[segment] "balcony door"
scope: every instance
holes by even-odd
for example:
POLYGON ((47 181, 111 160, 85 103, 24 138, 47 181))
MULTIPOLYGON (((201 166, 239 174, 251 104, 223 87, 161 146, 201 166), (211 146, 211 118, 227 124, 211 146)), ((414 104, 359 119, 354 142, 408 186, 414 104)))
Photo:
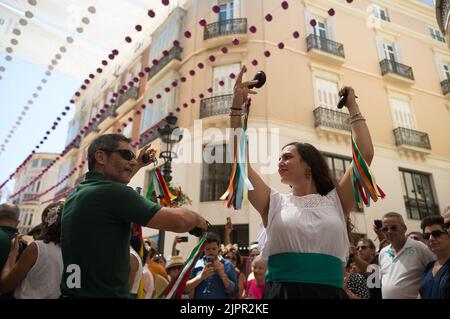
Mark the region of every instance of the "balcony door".
POLYGON ((317 22, 317 23, 315 27, 314 28, 314 33, 315 35, 320 37, 321 38, 327 38, 327 30, 326 23, 323 21, 317 20, 316 18, 317 22))
POLYGON ((222 0, 224 1, 219 1, 220 12, 219 15, 219 22, 227 20, 234 19, 234 1, 232 0, 222 0))
POLYGON ((397 60, 396 57, 395 51, 394 44, 390 43, 383 43, 383 45, 384 57, 389 60, 394 62, 397 60))
POLYGON ((391 106, 394 118, 394 124, 396 128, 408 128, 406 129, 416 130, 416 127, 413 113, 410 105, 407 101, 393 98, 391 100, 391 106))
POLYGON ((442 66, 444 73, 445 79, 449 81, 450 81, 450 65, 448 63, 444 63, 442 66))
POLYGON ((336 111, 336 107, 339 98, 338 93, 338 84, 335 82, 327 80, 320 78, 315 78, 316 94, 316 100, 318 104, 318 107, 322 107, 336 111))
POLYGON ((241 66, 239 62, 235 64, 231 64, 215 67, 213 70, 213 82, 214 96, 219 96, 231 94, 233 93, 233 88, 235 83, 235 79, 230 79, 230 74, 233 73, 237 76, 239 74, 241 66))

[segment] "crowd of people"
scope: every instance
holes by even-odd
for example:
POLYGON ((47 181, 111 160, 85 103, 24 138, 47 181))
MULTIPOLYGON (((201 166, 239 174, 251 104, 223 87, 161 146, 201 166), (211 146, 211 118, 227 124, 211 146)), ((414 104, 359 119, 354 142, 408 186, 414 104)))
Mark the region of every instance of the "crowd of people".
MULTIPOLYGON (((248 192, 248 200, 260 215, 262 224, 257 243, 252 243, 247 257, 231 241, 233 226, 230 219, 226 222, 224 239, 208 231, 210 225, 201 215, 186 208, 164 207, 141 196, 127 185, 139 170, 155 161, 155 151, 148 145, 136 155, 129 139, 119 134, 106 134, 96 138, 88 148, 88 173, 63 202, 53 203, 44 209, 40 231, 35 240, 27 246, 17 232, 20 213, 18 206, 4 204, 0 205, 0 298, 159 298, 167 286, 177 279, 186 263, 184 256, 179 256, 177 247, 182 237, 175 237, 171 256, 163 256, 152 239, 142 240, 137 227, 143 226, 178 233, 189 233, 206 237, 204 252, 193 267, 183 293, 183 298, 204 299, 409 299, 450 299, 450 207, 446 207, 442 215, 427 216, 421 222, 421 229, 409 233, 402 214, 390 211, 374 223, 378 249, 372 240, 363 237, 354 242, 350 214, 355 204, 351 165, 341 179, 334 182, 324 156, 312 144, 295 142, 282 147, 278 165, 281 182, 290 186, 291 192, 284 195, 268 185, 247 162, 248 178, 254 188, 248 192)), ((360 160, 370 165, 374 156, 374 148, 366 121, 359 108, 353 88, 344 86, 339 93, 349 111, 353 138, 359 150, 360 160)), ((253 88, 259 80, 243 82, 245 65, 236 80, 232 105, 230 109, 230 127, 237 129, 244 127, 250 104, 249 94, 258 94, 253 88)))
MULTIPOLYGON (((401 215, 393 212, 385 214, 379 226, 374 224, 373 228, 378 246, 370 238, 361 238, 350 244, 348 256, 344 271, 343 289, 348 299, 450 299, 450 205, 444 209, 443 215, 433 215, 425 217, 421 222, 421 231, 407 233, 406 225, 401 215)), ((0 205, 0 299, 54 299, 63 298, 61 287, 61 275, 63 271, 63 258, 60 240, 61 215, 64 203, 58 202, 45 207, 42 216, 41 231, 30 244, 26 245, 17 232, 19 211, 17 206, 4 204, 0 205)), ((206 236, 206 246, 203 256, 197 261, 187 282, 182 299, 263 299, 266 285, 267 262, 261 257, 258 242, 253 242, 243 256, 241 247, 230 242, 233 225, 229 219, 225 225, 225 235, 223 243, 217 234, 209 232, 206 236)), ((139 287, 142 286, 142 299, 156 299, 162 294, 166 287, 180 275, 186 263, 185 256, 180 256, 177 246, 182 241, 180 236, 175 236, 172 255, 166 257, 159 253, 156 242, 150 238, 145 238, 142 244, 138 233, 132 231, 129 249, 129 291, 128 298, 137 298, 139 287), (143 243, 143 258, 138 252, 143 243)))

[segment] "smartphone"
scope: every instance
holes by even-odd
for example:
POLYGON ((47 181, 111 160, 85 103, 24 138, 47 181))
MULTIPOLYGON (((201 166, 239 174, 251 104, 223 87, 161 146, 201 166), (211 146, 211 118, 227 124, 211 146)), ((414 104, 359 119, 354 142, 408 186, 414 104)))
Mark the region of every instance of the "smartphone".
POLYGON ((227 217, 226 221, 227 219, 227 223, 231 223, 231 218, 229 217, 227 217))
POLYGON ((188 242, 188 236, 183 236, 181 237, 180 238, 180 242, 188 242))
POLYGON ((206 256, 205 260, 207 264, 208 263, 213 264, 215 261, 215 257, 213 256, 206 256))

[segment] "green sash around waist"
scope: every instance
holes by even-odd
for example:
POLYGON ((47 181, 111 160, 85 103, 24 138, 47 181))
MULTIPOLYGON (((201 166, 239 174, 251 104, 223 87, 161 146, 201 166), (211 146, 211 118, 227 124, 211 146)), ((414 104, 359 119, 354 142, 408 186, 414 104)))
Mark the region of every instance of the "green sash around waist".
POLYGON ((266 278, 266 282, 293 282, 319 284, 333 286, 343 288, 343 266, 342 262, 339 258, 329 255, 317 253, 280 253, 282 254, 270 255, 268 262, 268 268, 266 278))

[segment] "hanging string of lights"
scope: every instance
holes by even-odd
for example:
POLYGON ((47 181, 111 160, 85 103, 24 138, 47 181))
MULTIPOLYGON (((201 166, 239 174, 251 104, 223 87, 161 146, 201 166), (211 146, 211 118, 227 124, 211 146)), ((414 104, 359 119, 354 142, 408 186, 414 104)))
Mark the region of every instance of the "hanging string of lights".
MULTIPOLYGON (((0 156, 5 152, 6 146, 11 140, 14 134, 21 124, 31 107, 39 96, 39 92, 43 90, 43 86, 48 83, 48 79, 51 75, 56 66, 62 58, 64 54, 66 54, 68 49, 66 45, 62 45, 54 55, 48 65, 44 77, 40 80, 40 84, 36 87, 36 91, 32 95, 16 119, 15 124, 12 126, 3 142, 0 146, 0 156)), ((66 111, 63 111, 53 124, 55 128, 62 119, 61 117, 66 116, 66 111)), ((74 38, 68 35, 65 40, 68 46, 74 43, 74 38)), ((89 18, 85 16, 81 18, 81 23, 86 25, 90 23, 89 18)), ((90 6, 87 10, 90 14, 95 14, 96 10, 94 6, 90 6)), ((76 28, 77 33, 82 33, 84 30, 81 25, 76 28)), ((34 17, 33 13, 30 12, 29 14, 25 13, 26 17, 34 17)), ((43 141, 48 139, 47 135, 43 137, 43 141)), ((43 145, 43 142, 39 144, 43 145)), ((33 2, 36 4, 36 1, 33 2)))

